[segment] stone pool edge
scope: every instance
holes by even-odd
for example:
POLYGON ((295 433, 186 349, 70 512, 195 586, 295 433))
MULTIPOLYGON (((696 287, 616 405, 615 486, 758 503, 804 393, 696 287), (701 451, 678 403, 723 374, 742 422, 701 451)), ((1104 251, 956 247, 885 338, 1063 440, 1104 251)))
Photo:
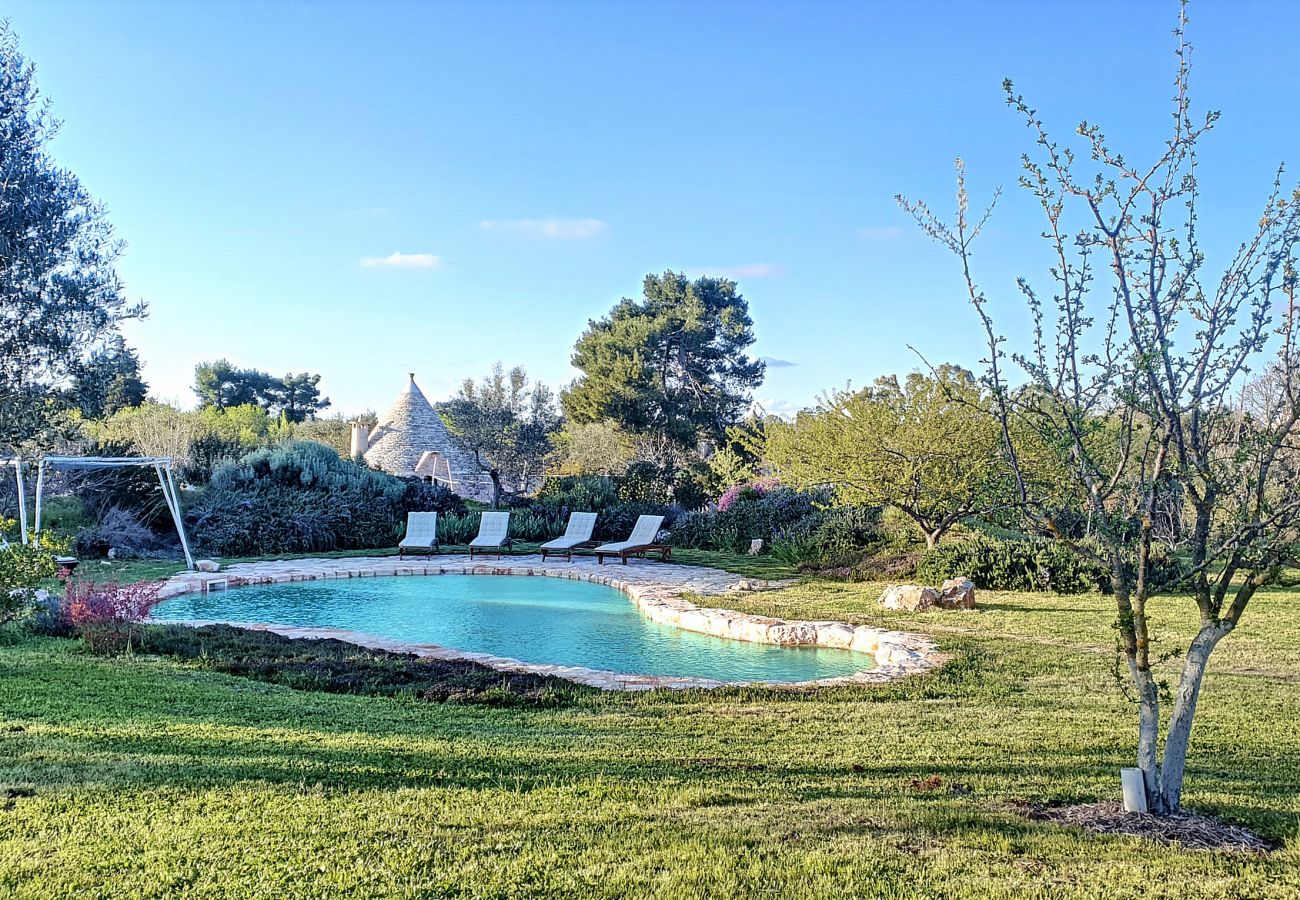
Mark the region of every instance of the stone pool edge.
MULTIPOLYGON (((685 598, 686 592, 703 597, 778 587, 785 583, 757 582, 718 570, 674 564, 646 562, 616 569, 599 567, 589 560, 559 561, 532 556, 487 563, 365 557, 237 563, 218 573, 185 572, 165 581, 159 599, 206 591, 213 582, 225 582, 229 587, 339 578, 452 575, 498 575, 564 578, 609 586, 625 594, 652 621, 704 634, 741 641, 788 646, 824 647, 871 654, 877 666, 845 676, 798 682, 727 681, 685 676, 632 675, 582 667, 525 663, 518 660, 332 628, 232 622, 223 623, 295 637, 336 639, 378 650, 411 653, 422 657, 476 662, 501 671, 556 676, 578 683, 609 690, 679 689, 753 685, 777 688, 800 688, 860 684, 880 684, 931 671, 948 660, 931 639, 920 635, 834 621, 788 620, 699 605, 685 598)), ((195 620, 176 624, 199 625, 219 623, 195 620)))

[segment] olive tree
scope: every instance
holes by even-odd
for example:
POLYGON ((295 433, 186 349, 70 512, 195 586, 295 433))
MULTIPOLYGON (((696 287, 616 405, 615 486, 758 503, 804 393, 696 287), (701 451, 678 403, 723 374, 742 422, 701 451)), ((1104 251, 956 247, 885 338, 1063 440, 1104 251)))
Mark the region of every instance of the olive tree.
POLYGON ((58 166, 47 151, 60 126, 36 88, 33 66, 20 52, 15 34, 7 23, 0 21, 0 454, 47 434, 70 405, 68 389, 96 352, 115 345, 119 323, 144 314, 144 306, 128 304, 114 266, 123 246, 114 236, 103 206, 91 196, 72 172, 58 166))
POLYGON ((831 487, 845 503, 892 507, 910 518, 924 535, 927 546, 933 549, 952 526, 967 516, 991 514, 1013 501, 1008 468, 999 451, 999 429, 990 414, 990 398, 969 371, 953 366, 939 366, 930 376, 912 372, 901 385, 895 376, 880 377, 871 388, 828 393, 814 409, 801 411, 792 424, 773 419, 766 425, 766 458, 787 484, 800 487, 831 487))
POLYGON ((1026 123, 1034 143, 1019 181, 1041 208, 1051 260, 1045 291, 1027 277, 1017 283, 1029 310, 1033 340, 1010 351, 973 272, 971 248, 993 208, 972 216, 960 162, 955 219, 943 221, 924 204, 899 198, 925 231, 957 256, 968 298, 988 337, 984 382, 992 394, 1005 457, 1017 479, 1018 501, 1032 524, 1108 570, 1120 645, 1139 708, 1137 757, 1151 811, 1169 815, 1180 808, 1190 736, 1207 663, 1217 644, 1237 627, 1253 596, 1293 557, 1300 533, 1300 460, 1295 450, 1300 409, 1300 373, 1293 254, 1300 231, 1300 194, 1283 190, 1280 168, 1256 225, 1216 273, 1211 273, 1197 232, 1198 180, 1197 145, 1219 120, 1215 112, 1194 119, 1189 97, 1190 48, 1185 39, 1186 5, 1176 28, 1177 60, 1171 132, 1152 160, 1144 163, 1113 150, 1101 128, 1087 121, 1076 128, 1082 154, 1053 138, 1037 112, 1006 82, 1007 103, 1026 123), (1153 563, 1161 526, 1171 515, 1160 506, 1175 497, 1180 547, 1190 566, 1179 586, 1189 594, 1200 625, 1183 652, 1158 653, 1147 606, 1161 587, 1153 563), (1051 490, 1091 517, 1092 539, 1080 541, 1063 528, 1044 489, 1022 473, 1022 441, 1029 435, 1054 452, 1068 476, 1051 490), (1267 364, 1275 350, 1269 401, 1244 409, 1239 398, 1252 366, 1267 364), (1161 686, 1161 661, 1181 660, 1174 690, 1161 686), (1161 743, 1162 701, 1171 705, 1161 743), (1021 372, 1012 386, 1008 360, 1021 372))
POLYGON ((498 508, 504 495, 523 493, 535 488, 543 475, 546 458, 552 449, 552 437, 564 423, 555 408, 553 391, 541 383, 530 384, 523 367, 516 367, 506 372, 499 362, 480 383, 467 378, 453 397, 438 408, 450 429, 474 455, 477 464, 493 483, 493 508, 498 508))

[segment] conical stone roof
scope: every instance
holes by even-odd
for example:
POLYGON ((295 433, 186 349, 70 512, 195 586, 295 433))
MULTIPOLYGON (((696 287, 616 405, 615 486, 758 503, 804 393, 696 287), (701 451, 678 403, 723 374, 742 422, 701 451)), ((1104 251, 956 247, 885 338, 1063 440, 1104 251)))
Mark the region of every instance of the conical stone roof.
POLYGON ((407 386, 371 432, 364 458, 371 467, 400 476, 433 475, 441 482, 449 482, 455 492, 467 498, 491 501, 491 480, 478 466, 472 453, 455 438, 419 388, 412 373, 407 386), (438 454, 435 463, 430 454, 438 454))

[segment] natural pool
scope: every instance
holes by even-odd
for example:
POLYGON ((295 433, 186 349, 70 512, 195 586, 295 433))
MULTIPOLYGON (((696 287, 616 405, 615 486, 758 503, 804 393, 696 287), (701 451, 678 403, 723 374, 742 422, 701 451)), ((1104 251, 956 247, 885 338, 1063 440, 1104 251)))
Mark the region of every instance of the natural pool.
POLYGON ((734 681, 798 682, 845 676, 872 667, 874 658, 867 654, 823 648, 787 647, 731 640, 687 631, 648 620, 624 593, 607 586, 568 579, 477 575, 443 575, 336 579, 251 586, 207 594, 184 594, 156 606, 152 618, 165 621, 199 620, 338 628, 407 642, 433 644, 466 652, 481 652, 529 663, 577 666, 628 674, 678 676, 734 681))

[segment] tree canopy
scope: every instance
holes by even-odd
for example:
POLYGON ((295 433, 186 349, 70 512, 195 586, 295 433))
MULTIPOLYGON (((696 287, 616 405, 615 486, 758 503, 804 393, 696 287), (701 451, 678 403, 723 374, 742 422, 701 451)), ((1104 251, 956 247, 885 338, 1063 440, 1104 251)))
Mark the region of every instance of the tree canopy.
POLYGON ((931 377, 913 372, 901 385, 895 376, 880 377, 870 389, 829 393, 816 408, 801 412, 793 424, 774 420, 767 424, 767 456, 786 484, 803 487, 831 486, 845 503, 896 508, 916 524, 932 548, 962 517, 993 512, 1013 502, 1008 468, 1000 453, 1000 431, 990 412, 990 400, 969 371, 953 366, 940 366, 931 377))
POLYGON ((137 407, 144 403, 148 394, 148 386, 142 378, 140 362, 136 353, 119 340, 100 350, 94 352, 76 367, 69 399, 76 405, 84 419, 99 419, 123 409, 137 407))
POLYGON ((211 407, 221 410, 251 404, 260 406, 272 416, 283 416, 289 423, 299 423, 316 417, 318 413, 330 406, 330 399, 320 397, 319 383, 321 376, 307 373, 293 374, 277 377, 256 369, 245 369, 236 367, 226 359, 201 363, 195 367, 194 391, 203 407, 211 407))
POLYGON ((745 353, 755 340, 747 303, 732 280, 707 277, 692 279, 669 270, 662 275, 646 275, 641 301, 623 298, 603 320, 592 321, 575 345, 572 362, 583 374, 561 394, 565 415, 578 424, 612 419, 629 432, 653 439, 659 456, 669 458, 677 451, 694 451, 702 440, 722 441, 726 428, 740 420, 751 401, 751 391, 762 383, 766 365, 745 353))
POLYGON ((543 473, 546 459, 552 448, 551 436, 561 427, 561 418, 556 410, 553 391, 539 383, 530 385, 524 369, 516 366, 507 372, 498 362, 480 383, 467 378, 454 397, 438 407, 451 430, 474 455, 482 470, 490 476, 494 490, 493 506, 499 506, 504 494, 534 489, 543 473))
POLYGON ((8 24, 0 21, 0 452, 11 451, 30 439, 40 441, 56 421, 60 411, 76 404, 65 390, 91 355, 112 346, 122 320, 143 316, 143 304, 129 304, 114 266, 124 246, 115 238, 102 204, 93 198, 73 173, 57 165, 46 149, 60 128, 35 86, 33 65, 21 54, 16 36, 8 24))

